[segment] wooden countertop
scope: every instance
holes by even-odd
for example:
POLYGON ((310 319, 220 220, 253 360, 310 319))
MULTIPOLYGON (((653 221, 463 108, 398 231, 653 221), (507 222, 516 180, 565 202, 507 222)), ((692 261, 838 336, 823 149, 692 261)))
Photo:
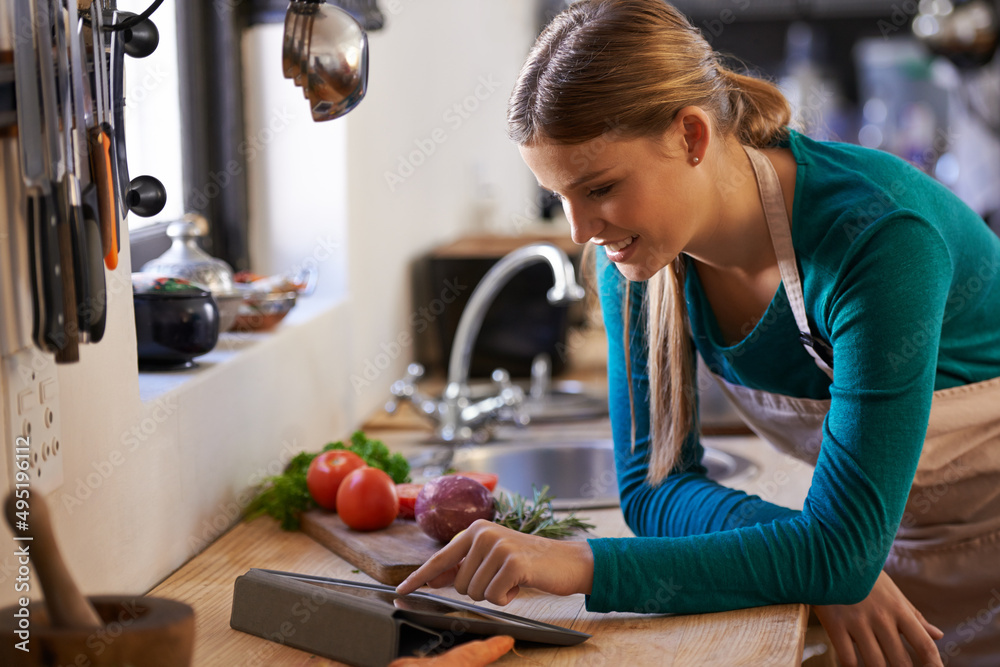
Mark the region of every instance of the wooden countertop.
MULTIPOLYGON (((516 648, 517 654, 509 654, 496 664, 566 665, 646 665, 728 667, 735 665, 801 665, 808 613, 807 605, 793 604, 697 615, 651 615, 624 613, 598 614, 585 611, 583 595, 559 597, 525 589, 504 611, 588 633, 594 636, 578 646, 558 648, 516 648)), ((254 567, 362 581, 375 581, 306 535, 281 531, 275 520, 265 517, 238 524, 153 590, 149 594, 179 600, 192 606, 196 613, 195 667, 242 665, 296 666, 342 664, 231 629, 229 625, 234 580, 254 567)), ((415 415, 396 415, 395 429, 386 428, 393 417, 381 416, 366 425, 366 433, 384 441, 391 449, 409 453, 421 437, 415 415)), ((619 509, 585 510, 578 513, 596 525, 593 533, 600 536, 623 537, 631 535, 619 509)), ((576 431, 598 437, 610 425, 606 421, 587 424, 535 426, 537 438, 558 431, 564 438, 576 431)), ((433 592, 469 601, 450 588, 433 592)))
MULTIPOLYGON (((579 646, 558 648, 517 648, 496 664, 567 665, 688 665, 729 667, 736 665, 798 666, 802 660, 808 613, 807 605, 793 604, 697 615, 651 615, 624 613, 597 614, 585 611, 583 595, 558 597, 526 589, 502 610, 594 635, 579 646)), ((304 534, 283 532, 274 520, 264 517, 238 524, 149 593, 189 603, 196 611, 195 667, 243 665, 293 666, 342 664, 229 628, 234 580, 252 568, 265 568, 353 580, 375 581, 304 534)), ((397 415, 375 414, 363 427, 369 436, 383 440, 391 449, 410 455, 428 435, 427 422, 407 403, 397 415)), ((597 381, 603 377, 603 341, 591 335, 572 341, 574 363, 570 370, 575 379, 597 381)), ((530 430, 535 438, 586 436, 610 436, 610 424, 606 419, 587 423, 534 425, 530 430)), ((592 532, 599 536, 622 537, 631 535, 618 508, 579 512, 597 526, 592 532)), ((450 588, 433 591, 468 601, 450 588)))
MULTIPOLYGON (((669 616, 623 613, 601 614, 586 612, 582 594, 562 598, 527 589, 502 610, 592 634, 592 638, 575 647, 551 648, 516 648, 517 654, 509 654, 496 664, 575 665, 689 665, 729 667, 733 665, 800 665, 807 617, 806 605, 783 605, 710 614, 669 616)), ((251 568, 265 568, 361 581, 374 581, 302 533, 282 532, 274 519, 262 517, 234 527, 152 591, 150 595, 180 600, 194 607, 196 623, 195 667, 246 665, 293 666, 342 664, 229 628, 234 580, 251 568)), ((589 510, 585 515, 598 526, 594 533, 618 537, 628 533, 619 510, 589 510)), ((434 592, 461 598, 452 589, 434 592)))

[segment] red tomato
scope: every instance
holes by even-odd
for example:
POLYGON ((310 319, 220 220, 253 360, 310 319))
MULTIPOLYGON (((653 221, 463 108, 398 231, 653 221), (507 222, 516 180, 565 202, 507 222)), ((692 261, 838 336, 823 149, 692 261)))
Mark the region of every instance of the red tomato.
POLYGON ((396 489, 399 500, 400 507, 399 516, 403 518, 411 519, 415 518, 415 506, 417 497, 423 485, 414 483, 404 483, 396 485, 396 489))
POLYGON ((395 520, 399 511, 399 503, 395 484, 388 474, 378 468, 366 467, 351 471, 343 481, 337 493, 336 503, 339 515, 346 525, 355 530, 362 531, 371 531, 387 527, 395 520))
POLYGON ((337 492, 344 478, 351 472, 359 468, 366 467, 366 463, 359 455, 347 450, 331 450, 320 454, 313 459, 307 472, 307 487, 312 497, 320 507, 335 511, 337 492))
POLYGON ((494 491, 498 482, 498 475, 493 473, 481 472, 473 472, 459 471, 451 474, 467 477, 477 481, 484 485, 490 492, 494 491))

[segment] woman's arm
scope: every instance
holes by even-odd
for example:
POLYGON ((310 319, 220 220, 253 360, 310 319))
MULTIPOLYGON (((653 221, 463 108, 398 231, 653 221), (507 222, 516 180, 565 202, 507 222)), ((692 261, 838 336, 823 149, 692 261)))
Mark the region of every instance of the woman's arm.
POLYGON ((627 282, 605 256, 597 255, 597 266, 601 305, 609 345, 608 358, 609 407, 615 445, 616 467, 623 514, 628 525, 637 535, 678 537, 708 533, 796 516, 799 512, 763 501, 757 496, 723 486, 709 479, 701 462, 704 453, 696 430, 692 431, 683 447, 680 461, 668 478, 656 487, 651 487, 645 480, 649 445, 648 363, 645 336, 646 316, 641 309, 645 284, 627 282), (635 399, 635 449, 631 445, 632 415, 623 341, 624 325, 623 292, 629 288, 632 294, 630 351, 633 395, 635 399))
POLYGON ((641 368, 633 366, 637 438, 635 452, 630 452, 630 418, 621 350, 622 314, 611 289, 614 267, 598 258, 599 281, 609 336, 609 380, 623 510, 639 538, 591 540, 595 571, 589 608, 596 611, 645 609, 652 611, 701 612, 793 601, 822 605, 857 603, 867 596, 879 575, 900 520, 925 435, 936 366, 938 338, 951 276, 950 256, 937 231, 918 218, 906 216, 873 225, 857 239, 834 281, 827 321, 834 349, 835 375, 831 390, 831 412, 824 424, 822 451, 802 513, 782 510, 732 491, 713 487, 689 457, 698 450, 694 440, 685 444, 685 459, 677 472, 655 489, 644 482, 646 438, 637 437, 648 430, 648 408, 642 401, 645 383, 641 368), (924 346, 910 352, 904 364, 889 364, 904 339, 919 331, 927 333, 924 346))

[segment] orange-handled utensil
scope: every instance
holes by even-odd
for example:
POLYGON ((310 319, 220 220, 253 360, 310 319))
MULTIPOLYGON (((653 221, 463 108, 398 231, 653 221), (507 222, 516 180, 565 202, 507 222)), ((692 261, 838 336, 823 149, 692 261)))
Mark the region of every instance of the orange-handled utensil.
POLYGON ((102 249, 105 264, 109 270, 114 270, 118 263, 118 249, 116 239, 117 206, 112 164, 112 147, 110 133, 106 125, 92 127, 88 132, 88 142, 90 149, 91 174, 97 190, 102 249))

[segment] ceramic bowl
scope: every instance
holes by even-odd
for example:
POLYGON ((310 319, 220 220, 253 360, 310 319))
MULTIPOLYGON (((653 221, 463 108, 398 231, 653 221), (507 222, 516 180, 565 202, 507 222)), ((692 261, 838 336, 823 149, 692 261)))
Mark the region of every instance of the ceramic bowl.
POLYGON ((226 294, 212 293, 219 311, 220 323, 219 327, 220 333, 233 329, 236 322, 242 305, 244 301, 244 295, 238 290, 234 290, 226 294))
POLYGON ((243 299, 233 328, 236 332, 259 331, 266 331, 271 329, 283 319, 296 303, 297 297, 297 292, 286 292, 256 293, 248 292, 243 295, 243 299))
POLYGON ((180 279, 142 277, 133 276, 133 291, 139 367, 144 370, 173 370, 193 367, 195 358, 212 350, 218 341, 220 326, 219 309, 211 293, 200 287, 180 279))

